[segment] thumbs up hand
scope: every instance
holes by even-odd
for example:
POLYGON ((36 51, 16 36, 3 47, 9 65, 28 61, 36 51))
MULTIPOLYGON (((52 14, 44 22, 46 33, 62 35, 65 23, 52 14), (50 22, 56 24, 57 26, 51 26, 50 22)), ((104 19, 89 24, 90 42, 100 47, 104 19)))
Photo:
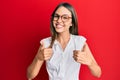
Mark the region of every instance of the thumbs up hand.
POLYGON ((91 57, 86 51, 74 50, 73 53, 73 57, 76 62, 87 65, 91 65, 92 63, 92 58, 91 57))
POLYGON ((52 48, 45 48, 44 42, 42 40, 41 45, 38 51, 36 56, 37 56, 38 59, 43 61, 44 60, 49 60, 51 58, 52 54, 53 53, 52 48))

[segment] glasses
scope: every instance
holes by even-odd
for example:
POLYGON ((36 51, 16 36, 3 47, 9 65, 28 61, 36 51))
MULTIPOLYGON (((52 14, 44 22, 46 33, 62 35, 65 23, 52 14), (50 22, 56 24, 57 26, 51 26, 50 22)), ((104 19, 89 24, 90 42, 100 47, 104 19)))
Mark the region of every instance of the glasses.
POLYGON ((53 16, 53 20, 56 21, 57 21, 60 17, 62 21, 65 22, 72 18, 73 17, 70 17, 67 15, 66 14, 61 16, 56 14, 53 16))

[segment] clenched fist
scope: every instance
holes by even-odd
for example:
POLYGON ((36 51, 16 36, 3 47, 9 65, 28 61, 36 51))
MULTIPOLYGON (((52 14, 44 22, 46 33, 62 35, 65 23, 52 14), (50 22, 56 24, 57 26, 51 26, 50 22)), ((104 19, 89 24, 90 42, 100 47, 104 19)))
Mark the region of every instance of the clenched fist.
POLYGON ((73 52, 73 57, 76 62, 87 65, 91 65, 92 61, 92 60, 91 56, 85 51, 75 50, 73 52))
POLYGON ((52 54, 53 53, 52 48, 45 48, 44 42, 42 40, 41 45, 38 51, 36 56, 38 59, 43 61, 44 60, 49 60, 51 58, 52 54))

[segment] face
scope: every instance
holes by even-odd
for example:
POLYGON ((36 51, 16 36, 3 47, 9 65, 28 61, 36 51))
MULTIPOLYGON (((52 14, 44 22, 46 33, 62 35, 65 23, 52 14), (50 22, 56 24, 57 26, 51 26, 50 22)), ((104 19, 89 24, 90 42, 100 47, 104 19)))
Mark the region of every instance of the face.
POLYGON ((69 32, 70 25, 71 27, 72 25, 72 15, 71 17, 72 14, 71 13, 67 8, 63 7, 59 7, 56 11, 54 16, 53 17, 53 24, 55 29, 57 33, 69 32))

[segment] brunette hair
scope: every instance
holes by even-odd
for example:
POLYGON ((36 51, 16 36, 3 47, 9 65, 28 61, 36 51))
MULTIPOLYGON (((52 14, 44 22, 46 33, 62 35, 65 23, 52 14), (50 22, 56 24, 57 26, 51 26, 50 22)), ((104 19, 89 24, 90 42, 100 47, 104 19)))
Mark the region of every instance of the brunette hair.
POLYGON ((52 37, 50 47, 52 47, 55 40, 58 34, 55 30, 54 26, 53 25, 53 16, 54 16, 57 9, 61 7, 65 7, 66 8, 71 12, 72 16, 72 25, 69 30, 71 34, 76 35, 78 35, 78 22, 76 13, 73 7, 73 6, 68 3, 60 3, 55 9, 52 14, 50 21, 50 28, 52 37))

